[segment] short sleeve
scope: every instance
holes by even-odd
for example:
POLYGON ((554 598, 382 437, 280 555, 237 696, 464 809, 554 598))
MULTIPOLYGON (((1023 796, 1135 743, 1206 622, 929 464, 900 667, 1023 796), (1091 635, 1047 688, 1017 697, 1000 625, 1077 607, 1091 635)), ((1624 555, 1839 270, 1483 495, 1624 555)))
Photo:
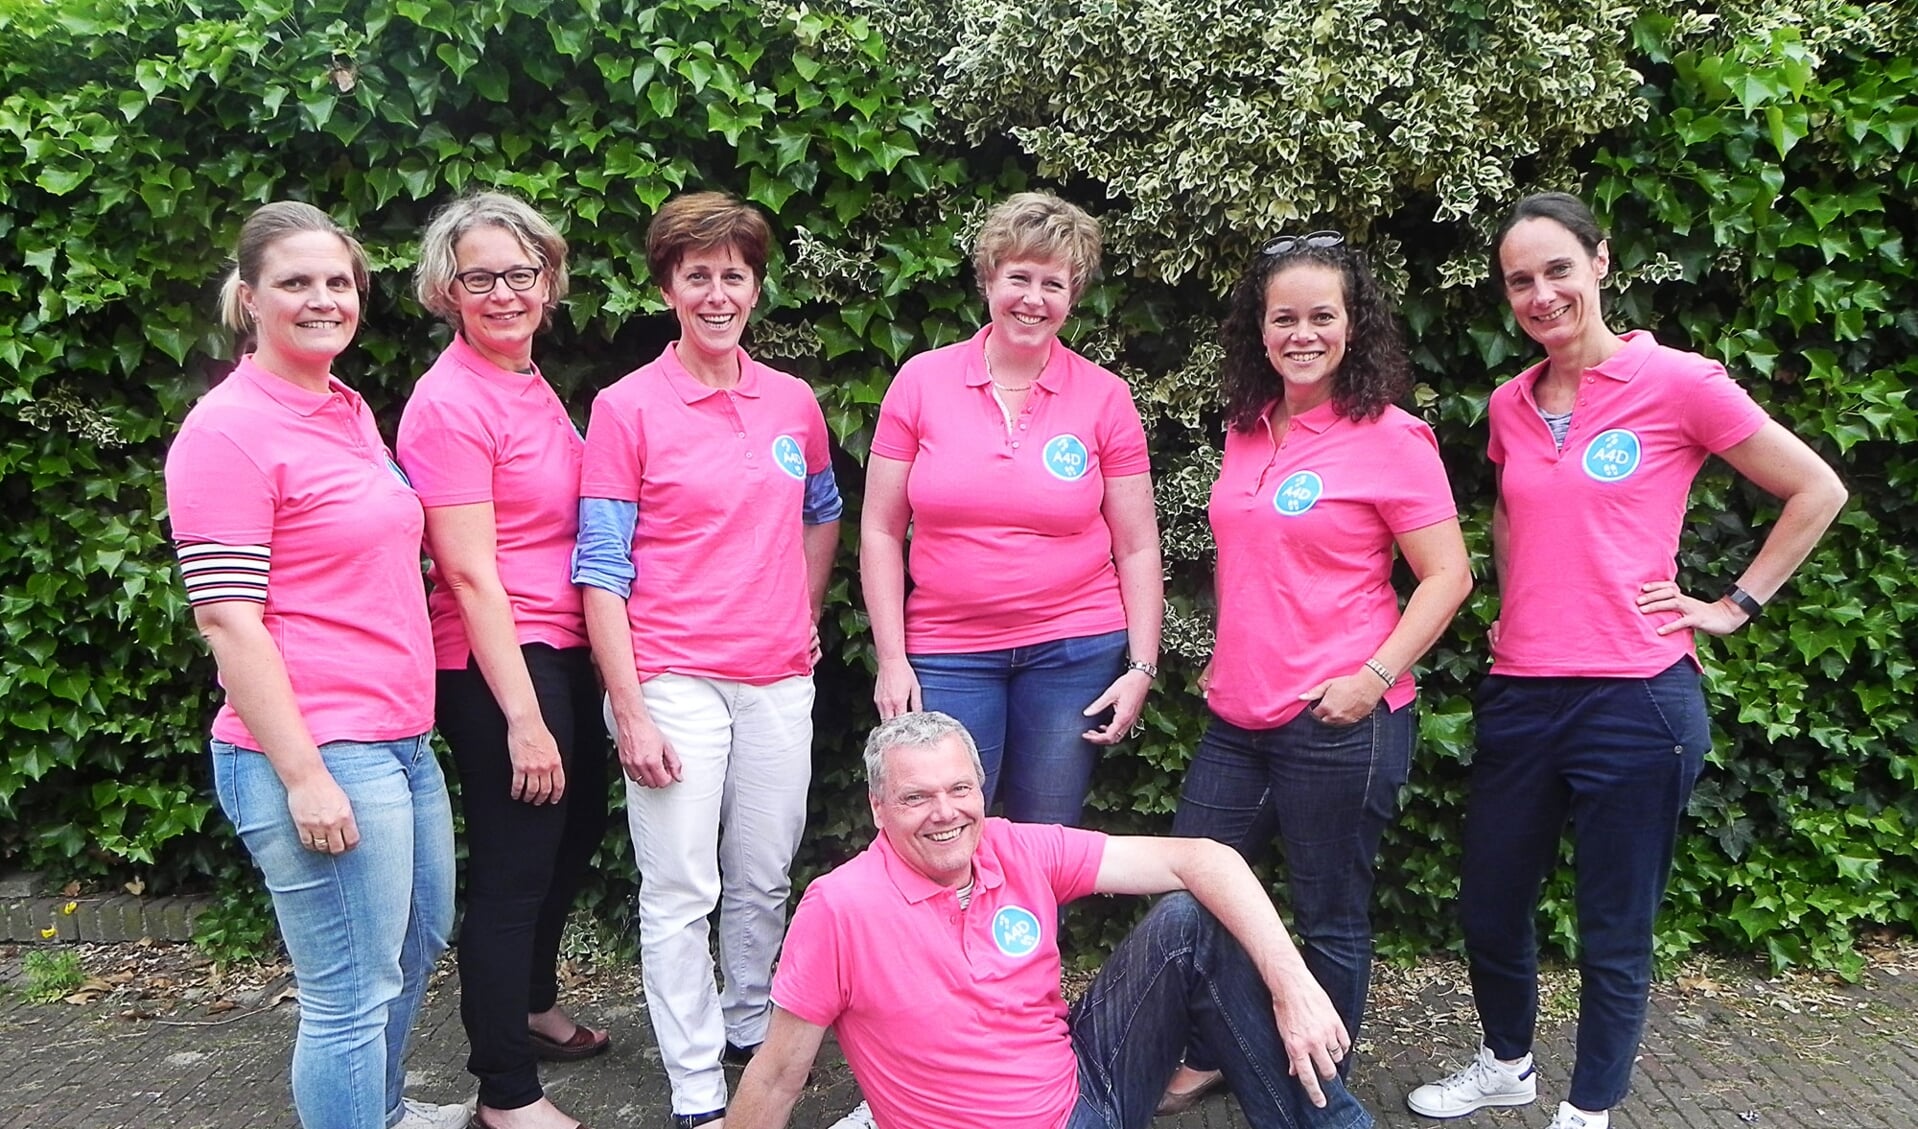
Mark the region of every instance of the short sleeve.
POLYGON ((1142 421, 1128 387, 1117 375, 1105 374, 1112 383, 1112 390, 1101 412, 1100 427, 1100 460, 1102 477, 1117 478, 1146 473, 1150 470, 1148 447, 1142 421))
POLYGON ((1394 417, 1390 412, 1382 424, 1395 428, 1393 457, 1382 466, 1389 479, 1378 503, 1379 513, 1386 526, 1395 534, 1417 530, 1457 516, 1456 505, 1434 433, 1424 422, 1408 415, 1394 417))
POLYGON ((883 400, 870 449, 872 453, 888 458, 910 462, 917 457, 921 433, 920 416, 921 381, 918 375, 918 367, 909 361, 893 380, 883 400))
POLYGON ((846 1010, 850 1002, 844 956, 838 943, 838 924, 824 884, 815 882, 807 891, 791 917, 770 991, 775 1004, 806 1022, 821 1027, 831 1027, 846 1010))
POLYGON ((585 438, 580 489, 581 496, 638 502, 645 458, 644 435, 638 408, 627 404, 624 397, 616 395, 618 385, 595 397, 585 438))
POLYGON ((416 393, 402 414, 397 443, 397 458, 424 506, 435 507, 473 504, 493 501, 493 481, 498 459, 499 440, 477 412, 416 393))
POLYGON ((169 516, 176 544, 211 542, 230 545, 269 545, 273 540, 277 500, 273 481, 231 437, 216 427, 205 426, 190 418, 167 454, 165 477, 169 516))
POLYGON ((816 397, 809 388, 801 382, 801 389, 807 401, 808 420, 809 424, 804 453, 808 475, 814 474, 831 467, 830 434, 822 410, 816 397))
POLYGON ((1487 446, 1487 457, 1492 463, 1502 465, 1506 458, 1506 449, 1502 430, 1507 426, 1516 396, 1511 381, 1494 391, 1489 399, 1487 411, 1489 434, 1487 446))
POLYGON ((1686 438, 1707 450, 1718 454, 1752 436, 1769 421, 1768 415, 1736 381, 1716 362, 1698 358, 1703 369, 1684 397, 1686 438))
POLYGON ((1047 875, 1057 903, 1061 905, 1096 892, 1096 882, 1107 840, 1104 833, 1062 825, 1001 822, 993 824, 992 834, 1018 839, 1016 852, 1038 864, 1047 875))

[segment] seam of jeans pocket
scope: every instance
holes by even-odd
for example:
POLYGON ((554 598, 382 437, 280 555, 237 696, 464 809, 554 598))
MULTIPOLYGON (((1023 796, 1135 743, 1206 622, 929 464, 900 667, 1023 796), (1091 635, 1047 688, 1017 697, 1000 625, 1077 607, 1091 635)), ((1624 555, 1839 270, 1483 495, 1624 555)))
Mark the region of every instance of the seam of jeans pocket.
POLYGON ((1684 744, 1675 727, 1653 693, 1651 686, 1651 679, 1638 679, 1640 690, 1653 713, 1667 732, 1677 750, 1682 752, 1684 744))

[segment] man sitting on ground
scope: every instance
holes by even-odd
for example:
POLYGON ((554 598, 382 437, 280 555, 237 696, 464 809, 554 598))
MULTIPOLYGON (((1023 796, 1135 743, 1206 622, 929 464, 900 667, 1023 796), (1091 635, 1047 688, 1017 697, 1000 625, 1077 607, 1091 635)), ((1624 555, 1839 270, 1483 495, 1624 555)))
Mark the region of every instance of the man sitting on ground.
POLYGON ((1344 1025, 1302 961, 1266 892, 1236 852, 1211 840, 1108 836, 1087 830, 985 819, 978 750, 963 726, 946 714, 904 714, 879 725, 865 745, 870 804, 880 833, 868 850, 812 884, 794 913, 774 982, 772 1024, 728 1111, 727 1129, 779 1129, 785 1125, 828 1027, 832 1026, 882 1129, 1028 1126, 1043 1129, 1140 1129, 1150 1122, 1166 1082, 1194 1033, 1219 1052, 1225 1077, 1253 1127, 1360 1129, 1373 1121, 1336 1078, 1336 1064, 1350 1049, 1344 1025), (1060 991, 1058 905, 1091 893, 1169 893, 1122 942, 1069 1016, 1060 991))

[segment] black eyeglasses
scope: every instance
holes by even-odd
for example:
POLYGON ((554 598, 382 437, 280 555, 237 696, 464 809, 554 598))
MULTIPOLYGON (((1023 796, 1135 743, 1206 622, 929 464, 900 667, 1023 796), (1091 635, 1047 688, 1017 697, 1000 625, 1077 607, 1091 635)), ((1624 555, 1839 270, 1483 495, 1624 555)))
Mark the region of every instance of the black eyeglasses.
POLYGON ((1345 238, 1341 233, 1328 230, 1321 230, 1298 236, 1281 236, 1268 243, 1259 253, 1264 257, 1273 257, 1285 255, 1300 249, 1323 249, 1344 245, 1345 238))
POLYGON ((501 271, 492 271, 477 269, 459 272, 453 277, 469 294, 480 296, 492 293, 500 280, 504 280, 509 289, 516 292, 524 292, 536 284, 542 272, 540 267, 520 266, 501 271))

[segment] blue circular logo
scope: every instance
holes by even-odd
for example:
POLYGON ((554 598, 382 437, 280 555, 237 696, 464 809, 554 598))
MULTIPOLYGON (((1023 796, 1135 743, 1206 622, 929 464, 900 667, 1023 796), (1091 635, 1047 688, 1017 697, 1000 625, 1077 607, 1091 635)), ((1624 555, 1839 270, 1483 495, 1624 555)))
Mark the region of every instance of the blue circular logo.
POLYGON ((781 434, 772 444, 772 456, 779 467, 792 478, 802 480, 806 477, 806 467, 804 455, 799 443, 792 436, 781 434))
POLYGON ((1641 445, 1638 436, 1630 430, 1612 428, 1595 437, 1585 450, 1582 462, 1583 468, 1590 478, 1603 482, 1618 481, 1628 477, 1639 467, 1641 460, 1641 445))
POLYGON ((1023 957, 1032 953, 1039 945, 1041 938, 1041 926, 1038 917, 1026 908, 1015 906, 1006 906, 997 911, 992 921, 992 935, 995 943, 1002 953, 1011 957, 1023 957))
POLYGON ((1076 436, 1069 434, 1061 434, 1048 441, 1043 450, 1043 457, 1046 468, 1054 477, 1064 481, 1075 481, 1083 477, 1089 469, 1089 455, 1085 444, 1076 436))
POLYGON ((1282 516, 1299 516, 1310 510, 1322 496, 1323 482, 1318 473, 1307 470, 1294 473, 1281 482, 1275 491, 1272 500, 1275 510, 1282 516))

